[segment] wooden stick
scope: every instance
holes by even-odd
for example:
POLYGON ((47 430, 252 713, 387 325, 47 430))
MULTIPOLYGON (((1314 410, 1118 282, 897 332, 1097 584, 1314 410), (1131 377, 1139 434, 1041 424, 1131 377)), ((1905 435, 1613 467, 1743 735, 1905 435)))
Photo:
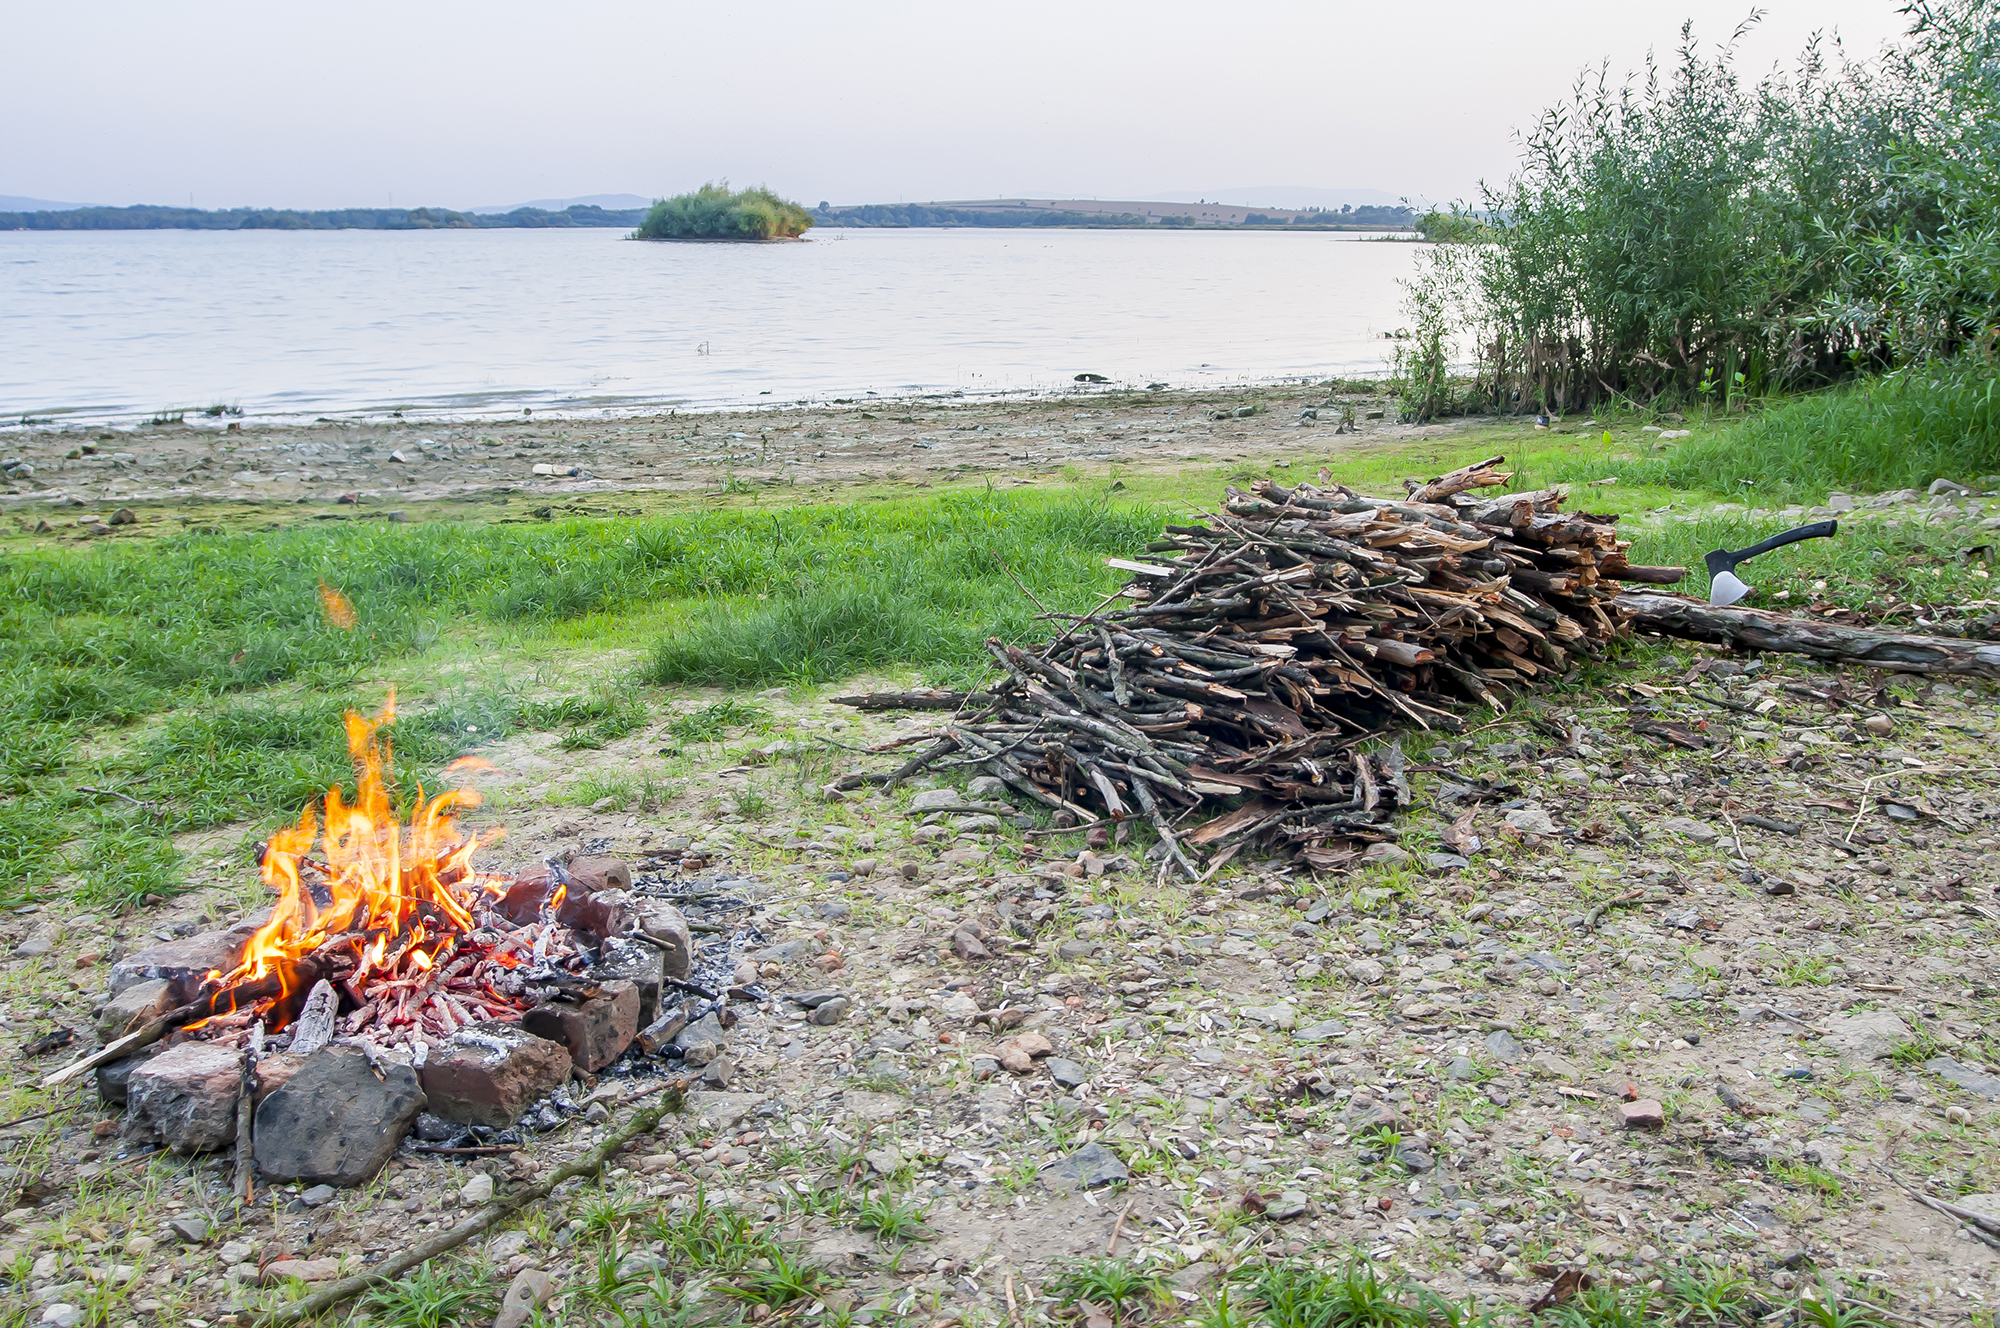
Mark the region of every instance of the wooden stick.
POLYGON ((1125 1222, 1135 1206, 1137 1201, 1137 1195, 1132 1195, 1117 1219, 1104 1249, 1104 1255, 1109 1256, 1113 1253, 1125 1222))
POLYGON ((681 1104, 675 1100, 636 1113, 620 1128, 590 1152, 517 1193, 491 1201, 465 1222, 384 1261, 375 1269, 335 1281, 289 1305, 269 1311, 261 1322, 274 1326, 303 1323, 381 1283, 395 1280, 407 1271, 457 1247, 528 1204, 545 1198, 556 1186, 569 1179, 597 1173, 628 1141, 654 1129, 665 1115, 678 1110, 681 1104))

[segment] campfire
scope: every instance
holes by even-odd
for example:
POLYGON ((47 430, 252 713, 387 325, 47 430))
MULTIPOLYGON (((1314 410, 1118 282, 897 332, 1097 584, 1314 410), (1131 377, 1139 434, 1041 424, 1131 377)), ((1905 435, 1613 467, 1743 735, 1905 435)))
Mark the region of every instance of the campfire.
MULTIPOLYGON (((499 909, 517 880, 479 874, 471 864, 483 840, 460 830, 455 815, 482 801, 473 789, 454 789, 426 798, 420 786, 409 824, 400 824, 385 778, 391 753, 383 730, 394 720, 394 697, 375 720, 349 711, 345 730, 357 780, 352 804, 331 788, 321 815, 309 806, 295 825, 275 833, 261 852, 262 877, 278 896, 269 920, 252 935, 236 969, 209 974, 216 1014, 201 1030, 217 1036, 255 1024, 272 1034, 298 1023, 298 1036, 322 1043, 331 1036, 363 1034, 377 1046, 425 1045, 476 1023, 515 1020, 540 999, 527 979, 561 980, 552 962, 573 954, 569 930, 555 921, 566 895, 563 880, 537 876, 529 883, 547 894, 528 922, 519 925, 499 909)), ((476 758, 461 758, 446 773, 491 767, 476 758)))

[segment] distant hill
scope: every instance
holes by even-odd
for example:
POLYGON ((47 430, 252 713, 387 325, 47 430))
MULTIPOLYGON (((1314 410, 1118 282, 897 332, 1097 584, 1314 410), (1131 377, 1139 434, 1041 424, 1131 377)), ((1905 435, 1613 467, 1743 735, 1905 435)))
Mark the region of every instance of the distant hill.
POLYGON ((553 212, 563 211, 576 206, 596 207, 609 211, 648 210, 655 198, 628 194, 601 194, 568 198, 535 200, 511 206, 486 206, 464 209, 476 215, 504 214, 523 209, 553 212))
POLYGON ((36 198, 0 194, 0 212, 63 211, 86 207, 91 205, 76 203, 54 201, 36 198))
POLYGON ((1401 205, 1295 209, 1155 201, 1005 198, 890 205, 881 204, 834 207, 823 203, 815 214, 820 225, 864 227, 1123 227, 1283 229, 1408 229, 1415 225, 1416 213, 1401 205))
MULTIPOLYGON (((1295 185, 1269 185, 1205 190, 1165 190, 1148 196, 1174 202, 1194 202, 1199 200, 1260 208, 1302 209, 1374 206, 1393 207, 1402 205, 1408 196, 1371 188, 1329 188, 1295 185)), ((1422 206, 1421 200, 1409 199, 1413 203, 1422 206)))
POLYGON ((212 210, 146 205, 121 208, 82 207, 59 210, 0 211, 0 230, 312 230, 367 229, 396 230, 502 228, 628 228, 637 226, 646 216, 646 209, 610 210, 585 204, 552 211, 524 207, 500 214, 478 214, 440 209, 361 208, 328 210, 246 209, 212 210))

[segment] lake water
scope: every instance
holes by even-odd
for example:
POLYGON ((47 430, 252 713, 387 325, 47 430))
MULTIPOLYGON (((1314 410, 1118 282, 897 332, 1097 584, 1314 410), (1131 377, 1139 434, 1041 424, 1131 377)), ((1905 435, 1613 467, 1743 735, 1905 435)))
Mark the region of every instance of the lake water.
POLYGON ((158 411, 231 403, 254 419, 400 411, 426 416, 493 416, 531 410, 602 414, 944 392, 986 395, 1058 390, 1086 371, 1123 383, 1187 387, 1382 370, 1415 246, 1330 233, 935 230, 820 230, 802 244, 637 244, 610 230, 0 233, 0 417, 120 423, 158 411))

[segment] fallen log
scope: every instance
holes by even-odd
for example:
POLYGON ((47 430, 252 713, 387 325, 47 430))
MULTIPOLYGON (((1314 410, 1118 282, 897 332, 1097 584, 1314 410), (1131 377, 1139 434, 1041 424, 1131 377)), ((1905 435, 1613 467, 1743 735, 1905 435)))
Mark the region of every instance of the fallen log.
POLYGON ((863 710, 913 710, 922 709, 955 710, 961 708, 970 698, 970 693, 930 689, 903 692, 877 692, 830 698, 831 703, 863 710))
POLYGON ((1659 594, 1626 593, 1612 601, 1636 630, 1747 649, 1799 654, 1843 664, 1927 674, 1957 674, 2000 679, 2000 644, 1875 630, 1739 607, 1715 607, 1697 599, 1659 594))

